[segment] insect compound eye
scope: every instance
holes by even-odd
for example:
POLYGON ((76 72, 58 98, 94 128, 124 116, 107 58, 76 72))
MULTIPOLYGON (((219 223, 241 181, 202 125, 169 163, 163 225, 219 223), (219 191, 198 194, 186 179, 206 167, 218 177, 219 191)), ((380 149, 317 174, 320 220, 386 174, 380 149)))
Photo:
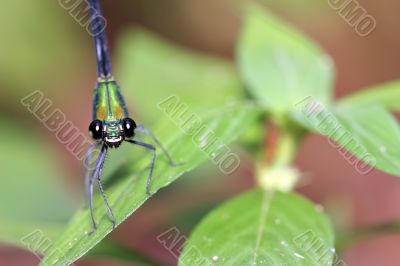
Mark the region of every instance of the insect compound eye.
POLYGON ((128 118, 125 118, 123 121, 123 127, 124 133, 126 138, 130 138, 134 136, 134 131, 136 127, 136 123, 132 119, 128 118))
POLYGON ((93 120, 89 126, 89 132, 91 136, 94 140, 98 140, 102 138, 103 124, 100 120, 93 120))

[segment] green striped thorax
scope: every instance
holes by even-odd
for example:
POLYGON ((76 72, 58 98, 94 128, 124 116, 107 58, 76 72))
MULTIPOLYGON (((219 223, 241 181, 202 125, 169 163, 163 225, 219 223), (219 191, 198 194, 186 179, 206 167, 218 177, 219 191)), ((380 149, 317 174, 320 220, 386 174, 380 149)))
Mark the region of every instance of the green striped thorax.
POLYGON ((99 80, 94 92, 93 119, 89 127, 89 133, 94 140, 102 141, 112 148, 118 148, 122 141, 128 138, 132 138, 134 135, 134 131, 136 127, 136 123, 129 117, 127 109, 124 100, 117 83, 113 78, 103 78, 99 80))

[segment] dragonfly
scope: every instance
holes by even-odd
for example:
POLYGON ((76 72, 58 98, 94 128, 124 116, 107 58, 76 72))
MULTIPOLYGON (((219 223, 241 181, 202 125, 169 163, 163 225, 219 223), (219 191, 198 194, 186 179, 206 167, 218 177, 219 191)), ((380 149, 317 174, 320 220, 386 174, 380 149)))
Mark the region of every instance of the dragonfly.
POLYGON ((102 182, 102 173, 104 164, 108 150, 113 148, 117 149, 121 144, 125 142, 146 148, 152 152, 152 157, 151 164, 146 186, 146 192, 148 196, 151 196, 150 190, 157 153, 156 152, 158 146, 166 156, 171 166, 178 166, 158 139, 143 125, 138 125, 130 116, 119 86, 112 74, 112 70, 105 26, 101 31, 95 33, 94 28, 98 28, 105 23, 100 4, 100 0, 89 0, 89 11, 91 18, 91 25, 96 55, 97 70, 98 76, 93 99, 93 120, 89 126, 89 133, 94 142, 89 148, 87 155, 87 161, 92 161, 93 151, 98 148, 100 151, 92 170, 87 166, 85 177, 85 190, 89 200, 89 204, 93 228, 93 232, 98 228, 94 216, 93 202, 94 186, 96 180, 114 229, 116 225, 116 220, 112 210, 105 194, 102 182), (143 132, 153 140, 153 144, 142 142, 134 139, 135 135, 139 131, 143 132))

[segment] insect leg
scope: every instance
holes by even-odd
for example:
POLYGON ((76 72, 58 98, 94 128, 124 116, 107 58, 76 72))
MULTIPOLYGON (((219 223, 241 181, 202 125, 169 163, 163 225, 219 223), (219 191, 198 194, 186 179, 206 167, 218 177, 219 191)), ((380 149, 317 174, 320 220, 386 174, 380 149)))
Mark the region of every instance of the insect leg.
POLYGON ((153 172, 155 164, 156 156, 156 147, 152 145, 145 143, 133 140, 125 140, 133 144, 141 146, 146 148, 152 150, 153 154, 151 166, 150 171, 147 182, 146 187, 146 192, 148 196, 151 196, 150 189, 151 182, 152 180, 153 172))
POLYGON ((107 146, 104 147, 106 147, 105 149, 104 156, 101 162, 98 173, 97 178, 98 183, 100 191, 105 203, 108 213, 113 224, 113 229, 114 229, 116 225, 116 221, 113 213, 109 205, 108 201, 104 192, 103 186, 101 181, 101 177, 104 163, 107 151, 107 146))
MULTIPOLYGON (((91 145, 88 150, 85 159, 85 176, 84 180, 85 186, 85 196, 87 200, 89 200, 90 188, 90 181, 91 173, 93 173, 92 165, 93 153, 96 148, 100 145, 99 143, 95 143, 91 145)), ((95 164, 97 161, 96 159, 96 161, 95 164)))
POLYGON ((93 228, 93 233, 97 228, 96 223, 94 218, 93 201, 93 196, 94 180, 98 174, 102 164, 103 164, 107 150, 107 148, 106 144, 103 144, 103 146, 101 150, 101 152, 96 164, 96 167, 90 179, 89 186, 89 201, 91 216, 93 228))
POLYGON ((175 163, 170 155, 166 149, 160 142, 151 132, 151 131, 147 129, 144 125, 138 125, 135 130, 142 131, 147 135, 152 138, 153 141, 160 147, 163 152, 167 157, 170 165, 173 166, 178 166, 183 164, 181 163, 175 163))

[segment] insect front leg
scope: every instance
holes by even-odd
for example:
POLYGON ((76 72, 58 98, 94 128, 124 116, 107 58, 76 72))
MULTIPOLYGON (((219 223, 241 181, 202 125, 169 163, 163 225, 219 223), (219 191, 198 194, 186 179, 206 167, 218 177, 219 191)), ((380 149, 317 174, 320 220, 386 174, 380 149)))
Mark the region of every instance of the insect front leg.
MULTIPOLYGON (((90 146, 87 152, 85 160, 85 176, 84 180, 85 186, 85 196, 87 201, 89 200, 90 192, 90 185, 91 173, 93 173, 92 165, 93 153, 97 147, 98 148, 100 145, 100 143, 95 143, 90 146)), ((97 163, 97 160, 94 162, 97 163)))
POLYGON ((103 146, 101 150, 101 152, 96 164, 96 167, 90 179, 89 184, 89 203, 93 228, 93 232, 96 231, 97 227, 94 216, 93 201, 94 185, 94 181, 96 177, 97 177, 102 166, 104 162, 107 151, 107 147, 106 144, 103 144, 103 146))
POLYGON ((98 172, 97 179, 100 191, 104 201, 110 218, 113 224, 113 229, 114 229, 116 225, 116 221, 113 213, 110 207, 104 191, 103 186, 101 181, 101 177, 104 163, 107 151, 107 146, 106 146, 103 160, 102 161, 98 172))

